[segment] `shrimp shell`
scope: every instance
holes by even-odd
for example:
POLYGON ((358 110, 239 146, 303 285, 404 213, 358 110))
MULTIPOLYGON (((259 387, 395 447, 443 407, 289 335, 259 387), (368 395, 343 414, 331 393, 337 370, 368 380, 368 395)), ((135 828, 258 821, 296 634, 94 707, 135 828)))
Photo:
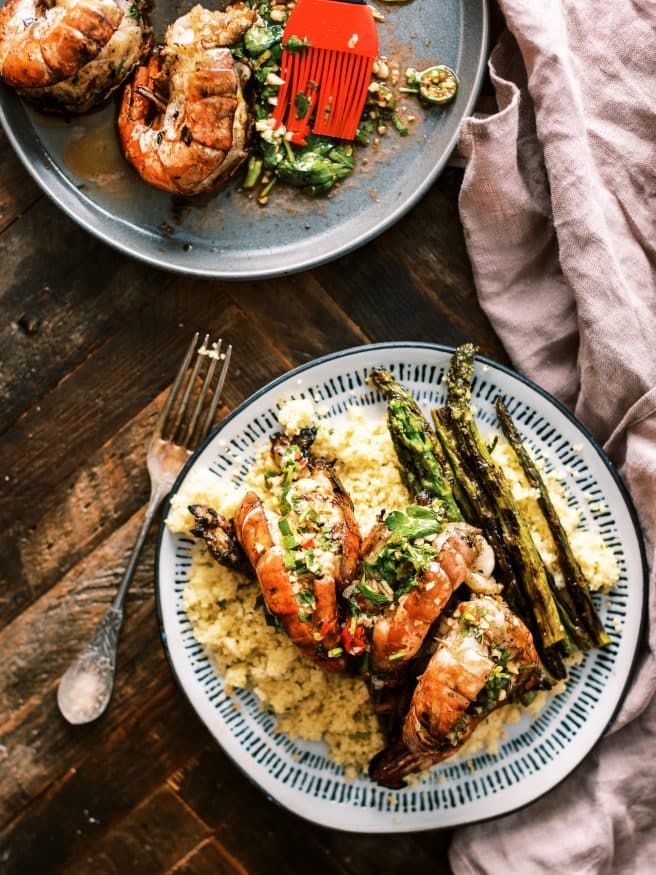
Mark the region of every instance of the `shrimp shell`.
POLYGON ((284 561, 285 552, 283 547, 275 544, 266 514, 259 498, 255 493, 251 492, 246 495, 235 516, 235 528, 238 540, 255 570, 267 608, 279 620, 285 631, 297 648, 307 657, 328 671, 335 672, 343 671, 346 663, 343 656, 327 657, 327 652, 339 644, 339 633, 335 581, 328 577, 314 579, 312 585, 316 607, 308 621, 298 619, 302 608, 293 589, 292 582, 284 561))
POLYGON ((122 84, 149 49, 151 36, 137 7, 126 0, 61 0, 44 12, 44 5, 31 0, 9 0, 0 11, 0 78, 15 88, 21 96, 45 111, 81 114, 106 101, 122 84))
POLYGON ((539 660, 530 631, 500 599, 484 596, 461 604, 455 611, 458 616, 466 611, 475 616, 477 612, 485 619, 478 637, 463 635, 463 629, 451 620, 453 628, 440 643, 415 689, 400 738, 373 758, 368 774, 376 781, 391 788, 399 788, 405 785, 405 776, 423 770, 454 754, 470 736, 480 721, 503 702, 499 698, 495 704, 479 713, 470 712, 470 707, 484 687, 496 663, 491 655, 494 648, 510 650, 512 660, 519 668, 509 688, 507 701, 515 699, 523 693, 542 684, 539 660))
POLYGON ((376 672, 397 669, 417 654, 430 628, 441 613, 452 594, 467 578, 475 558, 475 552, 471 545, 471 535, 469 531, 463 533, 455 524, 449 528, 436 557, 413 590, 401 598, 393 611, 377 620, 372 637, 372 663, 376 672))
POLYGON ((236 66, 230 50, 224 47, 237 39, 254 21, 256 13, 241 6, 214 13, 197 6, 168 28, 166 47, 152 55, 147 65, 138 66, 133 82, 126 85, 118 120, 119 136, 125 156, 145 181, 160 189, 184 195, 191 195, 215 189, 232 175, 247 156, 246 148, 249 132, 248 109, 242 93, 242 82, 250 73, 244 65, 236 66))
POLYGON ((61 0, 42 14, 44 4, 29 0, 8 0, 0 12, 0 77, 11 86, 21 88, 44 87, 72 77, 85 64, 92 60, 109 41, 118 28, 125 13, 118 0, 61 0))

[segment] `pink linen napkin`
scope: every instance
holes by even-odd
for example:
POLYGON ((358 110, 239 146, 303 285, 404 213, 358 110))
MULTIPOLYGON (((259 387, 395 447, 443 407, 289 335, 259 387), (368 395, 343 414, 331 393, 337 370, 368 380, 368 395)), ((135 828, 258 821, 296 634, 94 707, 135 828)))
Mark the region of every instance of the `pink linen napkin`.
POLYGON ((656 870, 656 440, 656 3, 646 0, 540 0, 499 0, 508 28, 491 56, 490 69, 500 111, 486 120, 467 119, 462 126, 461 149, 469 157, 459 205, 480 300, 518 369, 563 400, 601 441, 619 469, 631 493, 642 524, 651 568, 648 639, 629 693, 610 731, 573 775, 543 799, 508 817, 459 830, 451 847, 451 864, 457 875, 533 875, 539 873, 648 875, 656 870))

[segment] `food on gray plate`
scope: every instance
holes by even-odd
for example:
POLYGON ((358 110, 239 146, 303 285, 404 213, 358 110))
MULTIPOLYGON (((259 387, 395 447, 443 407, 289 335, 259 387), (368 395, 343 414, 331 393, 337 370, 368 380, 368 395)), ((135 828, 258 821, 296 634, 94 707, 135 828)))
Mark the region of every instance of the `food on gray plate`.
POLYGON ((158 188, 182 195, 191 195, 214 190, 229 180, 247 156, 247 147, 250 134, 249 112, 243 90, 250 77, 250 67, 234 60, 229 47, 253 24, 255 14, 240 3, 223 12, 211 12, 198 5, 168 27, 164 46, 155 50, 146 63, 138 67, 133 80, 125 86, 118 122, 119 136, 125 157, 145 181, 158 188))
POLYGON ((150 31, 143 19, 139 5, 125 0, 59 0, 53 5, 33 0, 8 0, 0 11, 0 79, 17 90, 19 94, 43 110, 64 113, 83 113, 105 102, 126 79, 142 58, 149 45, 150 31))

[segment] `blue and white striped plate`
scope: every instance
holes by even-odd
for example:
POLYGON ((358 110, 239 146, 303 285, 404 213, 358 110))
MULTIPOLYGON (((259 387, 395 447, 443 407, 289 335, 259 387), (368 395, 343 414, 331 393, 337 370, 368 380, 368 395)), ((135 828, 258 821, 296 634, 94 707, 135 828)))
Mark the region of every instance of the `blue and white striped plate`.
MULTIPOLYGON (((644 552, 634 512, 615 471, 597 444, 563 407, 537 387, 497 364, 479 359, 472 393, 478 421, 486 427, 497 424, 493 404, 498 393, 503 393, 521 432, 536 450, 548 451, 550 464, 572 470, 567 482, 572 501, 591 525, 595 525, 616 557, 622 575, 612 595, 601 599, 601 615, 613 642, 606 650, 589 653, 581 664, 572 668, 566 692, 552 699, 537 720, 525 715, 519 723, 507 727, 507 737, 496 756, 478 755, 468 764, 447 762, 435 768, 427 780, 397 792, 382 788, 367 779, 345 780, 343 769, 331 761, 323 744, 294 740, 274 731, 275 720, 259 708, 254 694, 238 690, 231 698, 225 694, 222 680, 195 639, 182 606, 182 595, 190 565, 191 540, 160 529, 157 564, 157 599, 163 640, 173 672, 192 706, 227 753, 270 796, 299 815, 323 825, 351 831, 392 832, 448 827, 505 814, 538 798, 564 779, 583 759, 603 733, 620 704, 630 676, 641 633, 646 580, 644 552)), ((184 468, 174 492, 194 468, 208 468, 219 478, 239 483, 250 460, 277 425, 276 414, 281 398, 310 396, 335 417, 343 416, 350 405, 361 405, 368 417, 384 415, 384 404, 364 381, 372 366, 388 367, 413 391, 426 410, 445 402, 443 379, 453 350, 421 342, 373 345, 339 352, 303 366, 267 385, 225 419, 184 468)))

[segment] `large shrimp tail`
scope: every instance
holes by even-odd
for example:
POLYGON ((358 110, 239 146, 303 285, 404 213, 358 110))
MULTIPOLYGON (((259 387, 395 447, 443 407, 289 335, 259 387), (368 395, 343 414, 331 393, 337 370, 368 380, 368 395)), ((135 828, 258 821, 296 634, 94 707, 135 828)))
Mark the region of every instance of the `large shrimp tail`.
POLYGON ((436 762, 436 755, 420 751, 411 751, 404 743, 402 739, 398 740, 375 755, 370 762, 368 772, 370 778, 377 783, 392 789, 400 789, 407 785, 405 778, 409 775, 428 768, 436 762))
POLYGON ((127 83, 124 89, 118 119, 119 136, 125 150, 130 150, 131 156, 138 147, 139 136, 146 123, 153 104, 142 92, 151 91, 153 81, 161 71, 161 62, 158 54, 154 52, 150 57, 147 64, 141 65, 136 69, 132 80, 127 83))
MULTIPOLYGON (((117 30, 125 12, 115 0, 77 0, 68 4, 60 18, 55 17, 36 28, 36 16, 29 25, 25 26, 25 4, 18 0, 8 0, 0 13, 0 75, 11 87, 24 88, 35 88, 48 86, 73 77, 81 67, 95 58, 117 30), (21 18, 21 27, 16 27, 15 18, 21 18)), ((35 12, 36 6, 29 4, 35 12)))
POLYGON ((249 576, 254 576, 254 570, 246 555, 237 540, 235 531, 234 520, 227 519, 210 507, 200 504, 195 504, 188 507, 195 520, 195 524, 191 531, 194 536, 204 540, 209 551, 219 564, 249 576))

